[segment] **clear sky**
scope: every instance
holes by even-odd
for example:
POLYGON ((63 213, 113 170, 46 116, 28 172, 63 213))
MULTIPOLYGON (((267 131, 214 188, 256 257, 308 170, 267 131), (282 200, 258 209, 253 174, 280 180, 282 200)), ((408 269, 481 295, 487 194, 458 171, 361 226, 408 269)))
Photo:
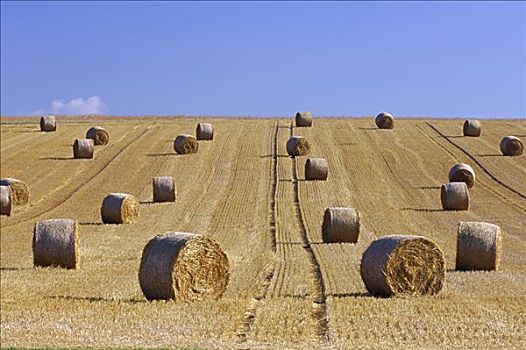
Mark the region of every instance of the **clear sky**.
POLYGON ((299 110, 310 110, 316 115, 373 115, 383 110, 402 116, 526 117, 526 2, 520 2, 235 2, 111 2, 1 2, 1 115, 23 115, 45 113, 107 113, 117 115, 149 115, 182 114, 288 116, 299 110))

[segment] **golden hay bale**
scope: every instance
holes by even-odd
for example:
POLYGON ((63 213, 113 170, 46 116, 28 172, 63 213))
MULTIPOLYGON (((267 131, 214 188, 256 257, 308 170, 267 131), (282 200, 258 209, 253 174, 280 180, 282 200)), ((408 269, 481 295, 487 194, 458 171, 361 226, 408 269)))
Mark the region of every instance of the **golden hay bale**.
POLYGON ((74 141, 73 148, 74 158, 82 158, 89 159, 93 158, 94 152, 94 140, 92 139, 77 139, 74 141))
POLYGON ((378 128, 383 129, 393 129, 394 127, 394 119, 392 115, 386 112, 381 112, 376 116, 375 121, 376 124, 378 128))
POLYGON ((139 203, 133 195, 122 193, 109 193, 103 200, 101 210, 102 221, 105 223, 112 223, 117 224, 134 223, 139 219, 140 207, 139 203))
POLYGON ((79 236, 78 229, 78 225, 76 221, 69 219, 51 219, 52 220, 37 221, 34 228, 33 243, 34 266, 57 266, 69 269, 76 269, 79 263, 78 244, 79 236))
POLYGON ((500 145, 500 149, 503 155, 508 156, 518 156, 522 154, 523 152, 524 147, 522 142, 518 137, 512 136, 505 136, 501 141, 500 145))
POLYGON ((11 215, 12 208, 12 204, 11 191, 9 186, 6 186, 0 185, 0 215, 4 215, 9 216, 11 215))
POLYGON ((342 242, 357 243, 360 229, 360 217, 358 211, 352 208, 338 207, 331 207, 325 209, 322 226, 322 238, 324 243, 337 243, 342 242))
POLYGON ((42 116, 40 119, 40 127, 41 131, 47 132, 51 132, 56 131, 56 121, 54 116, 42 116))
POLYGON ((450 182, 465 182, 469 189, 474 186, 476 178, 475 177, 475 173, 472 167, 466 164, 462 163, 456 163, 450 170, 448 176, 450 182))
POLYGON ((161 177, 153 177, 153 202, 174 202, 176 199, 176 187, 174 178, 169 176, 165 176, 161 177))
POLYGON ((204 236, 190 233, 176 232, 167 232, 150 240, 143 250, 139 273, 139 281, 144 296, 149 300, 162 300, 173 299, 177 301, 188 301, 220 298, 226 289, 229 281, 229 262, 226 255, 215 241, 204 236))
POLYGON ((481 133, 481 126, 479 121, 477 120, 465 120, 465 121, 463 125, 463 132, 464 136, 477 137, 479 137, 481 133))
POLYGON ((179 154, 186 154, 195 153, 198 151, 199 145, 196 139, 191 135, 185 134, 181 134, 176 137, 176 138, 174 142, 174 147, 175 151, 179 154))
POLYGON ((312 125, 313 120, 312 113, 310 112, 297 112, 295 116, 295 120, 297 128, 298 127, 311 127, 312 125))
POLYGON ((0 186, 9 186, 11 193, 12 205, 16 206, 20 206, 25 205, 29 202, 30 194, 28 186, 23 182, 17 179, 11 178, 7 178, 3 179, 0 179, 0 186))
POLYGON ((95 145, 105 145, 109 143, 109 134, 107 130, 99 126, 94 126, 89 129, 86 134, 86 138, 89 139, 93 139, 95 145))
POLYGON ((326 180, 328 175, 328 161, 324 158, 310 158, 306 160, 305 167, 305 180, 326 180))
POLYGON ((401 295, 417 295, 436 294, 441 290, 445 279, 445 262, 442 250, 433 242, 425 237, 405 235, 393 235, 382 237, 372 242, 363 254, 361 262, 361 276, 369 293, 385 297, 401 295))
POLYGON ((293 157, 298 156, 302 156, 307 155, 310 151, 310 146, 308 142, 304 137, 300 136, 292 136, 288 141, 286 146, 288 154, 293 157))
POLYGON ((459 222, 457 241, 456 270, 498 270, 501 256, 502 234, 499 226, 493 224, 481 222, 459 222))
POLYGON ((214 129, 212 124, 208 123, 198 123, 196 129, 196 136, 197 140, 213 140, 214 133, 214 129))
POLYGON ((444 210, 469 210, 469 191, 467 186, 465 182, 450 182, 441 186, 441 198, 442 206, 444 210))

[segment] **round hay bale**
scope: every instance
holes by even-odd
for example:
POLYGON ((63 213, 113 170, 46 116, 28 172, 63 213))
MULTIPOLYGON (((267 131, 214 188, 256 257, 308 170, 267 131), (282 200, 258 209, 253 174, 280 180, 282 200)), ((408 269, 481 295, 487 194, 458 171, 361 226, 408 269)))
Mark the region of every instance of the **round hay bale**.
POLYGON ((56 122, 55 117, 50 115, 51 116, 42 116, 40 119, 40 127, 41 131, 46 132, 51 132, 56 131, 56 122))
POLYGON ((76 269, 79 263, 78 244, 79 236, 78 229, 78 225, 76 221, 69 219, 52 219, 36 222, 34 229, 33 242, 33 248, 34 266, 57 266, 69 269, 76 269))
POLYGON ((523 152, 524 147, 522 142, 518 137, 512 136, 505 136, 501 141, 500 145, 500 149, 503 155, 508 156, 518 156, 522 154, 523 152))
POLYGON ((143 250, 139 273, 139 281, 144 296, 149 300, 165 300, 172 299, 178 301, 188 301, 220 298, 226 289, 229 281, 229 262, 226 255, 215 241, 201 235, 179 232, 167 232, 150 240, 143 250))
POLYGON ((376 116, 375 121, 376 124, 378 128, 383 129, 393 129, 394 127, 394 119, 392 115, 386 112, 381 112, 376 116))
POLYGON ((174 202, 176 199, 176 187, 174 177, 164 176, 162 177, 153 177, 153 202, 174 202))
POLYGON ((0 215, 10 216, 11 215, 12 207, 12 200, 11 191, 9 186, 0 186, 0 215))
POLYGON ((134 223, 139 219, 140 207, 139 203, 133 195, 122 193, 109 193, 103 200, 101 208, 101 214, 103 223, 123 224, 130 223, 134 223))
POLYGON ((297 127, 311 127, 313 119, 312 114, 311 112, 297 112, 295 116, 295 122, 297 127))
POLYGON ((196 129, 196 136, 197 140, 213 140, 214 132, 213 125, 209 123, 198 123, 196 129))
POLYGON ((94 140, 92 139, 77 139, 74 141, 73 148, 74 158, 82 158, 89 159, 93 158, 94 152, 94 140))
POLYGON ((95 145, 105 145, 109 143, 109 138, 110 140, 109 134, 107 130, 99 126, 94 126, 89 129, 86 134, 86 138, 89 139, 93 139, 95 145))
POLYGON ((444 210, 469 210, 469 191, 467 186, 465 182, 450 182, 441 186, 441 198, 442 206, 444 210))
POLYGON ((324 158, 310 158, 306 160, 305 167, 305 180, 326 180, 328 175, 328 161, 324 158))
POLYGON ((476 178, 475 177, 475 173, 472 167, 466 164, 462 163, 456 163, 450 170, 448 176, 450 182, 465 182, 469 189, 474 186, 476 178))
POLYGON ((493 224, 481 222, 459 222, 457 241, 456 270, 498 270, 501 254, 501 250, 502 234, 499 226, 493 224))
POLYGON ((304 137, 300 136, 292 136, 288 141, 286 146, 288 154, 293 157, 298 156, 302 156, 307 155, 310 151, 310 146, 308 142, 304 137))
POLYGON ((175 151, 179 154, 186 154, 195 153, 198 151, 199 145, 196 139, 191 135, 185 134, 181 134, 176 137, 176 138, 174 142, 174 147, 175 151))
POLYGON ((463 132, 464 136, 477 137, 479 137, 481 133, 481 126, 479 121, 477 120, 465 120, 465 121, 463 125, 463 132))
POLYGON ((0 186, 9 186, 11 193, 12 205, 17 206, 21 206, 25 205, 29 202, 30 194, 28 186, 23 182, 17 179, 11 178, 5 178, 0 180, 0 186))
POLYGON ((437 293, 442 289, 445 278, 445 262, 442 250, 433 242, 425 237, 405 235, 393 235, 382 237, 372 242, 363 254, 360 269, 362 279, 370 294, 388 297, 400 295, 432 295, 437 293))
POLYGON ((338 207, 330 207, 325 210, 323 218, 322 229, 322 238, 324 243, 339 243, 343 242, 350 243, 357 243, 360 229, 360 217, 358 211, 352 208, 338 207))

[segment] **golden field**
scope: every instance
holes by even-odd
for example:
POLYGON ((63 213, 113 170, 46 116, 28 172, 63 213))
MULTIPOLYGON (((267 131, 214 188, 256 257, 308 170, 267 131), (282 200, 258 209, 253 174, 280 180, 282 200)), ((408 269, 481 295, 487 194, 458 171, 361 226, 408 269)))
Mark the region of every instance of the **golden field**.
POLYGON ((189 347, 251 349, 283 348, 304 349, 526 349, 526 156, 502 157, 498 148, 501 137, 511 134, 526 139, 526 120, 483 120, 481 138, 462 137, 462 120, 418 119, 397 119, 394 130, 377 130, 372 118, 315 119, 312 128, 291 128, 291 119, 177 118, 57 118, 57 132, 40 133, 37 119, 4 119, 1 128, 1 177, 15 177, 29 185, 32 197, 27 207, 16 207, 11 217, 1 217, 1 347, 189 347), (169 230, 207 234, 218 241, 230 260, 230 283, 221 300, 187 303, 145 301, 137 277, 142 250, 151 237, 169 230), (447 270, 445 288, 436 296, 379 299, 368 295, 359 273, 361 254, 375 238, 390 234, 415 234, 431 238, 444 252, 447 270), (34 268, 31 246, 34 222, 52 218, 75 218, 80 224, 80 269, 34 268), (454 272, 458 221, 482 221, 500 225, 504 233, 501 265, 498 272, 454 272), (351 206, 360 212, 362 223, 358 244, 322 244, 321 227, 324 209, 329 206, 351 206), (440 185, 447 182, 448 171, 455 162, 469 163, 477 174, 477 184, 470 190, 471 202, 469 211, 442 211, 440 200, 440 185), (125 225, 103 225, 99 212, 103 197, 110 192, 123 192, 135 195, 142 204, 139 223, 125 225), (311 157, 325 157, 329 163, 328 181, 303 181, 305 157, 289 158, 284 147, 291 134, 305 136, 311 144, 311 157), (175 155, 172 140, 180 133, 194 134, 197 121, 213 122, 215 129, 214 141, 201 142, 197 154, 175 155), (72 144, 75 138, 83 138, 91 125, 103 126, 110 132, 110 145, 96 147, 94 159, 72 159, 72 144), (152 203, 152 180, 153 176, 174 176, 177 186, 177 203, 152 203))

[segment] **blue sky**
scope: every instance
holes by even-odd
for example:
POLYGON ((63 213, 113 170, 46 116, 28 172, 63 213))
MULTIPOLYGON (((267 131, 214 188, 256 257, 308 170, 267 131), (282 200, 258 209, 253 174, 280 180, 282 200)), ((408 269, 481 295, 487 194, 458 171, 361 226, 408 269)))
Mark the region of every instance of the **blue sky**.
POLYGON ((1 115, 23 115, 45 113, 107 113, 117 115, 151 115, 182 114, 288 116, 299 110, 309 110, 318 115, 373 115, 383 110, 402 116, 526 117, 526 2, 277 2, 158 2, 154 3, 132 2, 1 2, 1 115))

